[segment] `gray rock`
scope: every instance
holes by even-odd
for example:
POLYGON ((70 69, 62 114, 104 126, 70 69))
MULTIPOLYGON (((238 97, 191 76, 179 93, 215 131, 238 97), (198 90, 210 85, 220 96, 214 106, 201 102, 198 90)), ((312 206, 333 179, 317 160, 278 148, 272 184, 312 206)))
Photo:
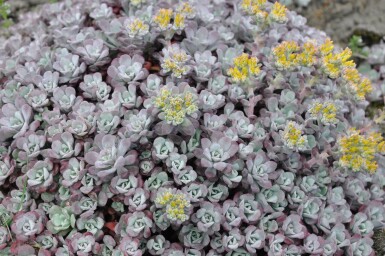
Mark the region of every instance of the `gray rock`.
POLYGON ((308 20, 309 25, 322 29, 336 41, 341 42, 346 42, 354 34, 358 32, 358 34, 371 34, 376 35, 380 38, 385 35, 385 15, 385 0, 314 0, 309 3, 307 7, 296 6, 296 11, 305 16, 308 20))

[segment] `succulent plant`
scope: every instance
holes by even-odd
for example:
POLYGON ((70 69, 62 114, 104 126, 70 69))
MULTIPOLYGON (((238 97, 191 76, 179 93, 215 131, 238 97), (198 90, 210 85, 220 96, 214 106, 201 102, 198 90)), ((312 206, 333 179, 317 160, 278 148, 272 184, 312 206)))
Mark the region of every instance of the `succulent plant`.
POLYGON ((199 229, 191 224, 185 226, 183 226, 180 233, 179 239, 189 247, 199 250, 203 248, 207 245, 208 245, 210 240, 208 234, 199 230, 199 229))
POLYGON ((144 60, 142 56, 136 55, 132 57, 128 55, 122 55, 122 56, 113 60, 110 67, 108 69, 108 74, 111 78, 112 86, 124 85, 125 83, 134 82, 139 80, 143 80, 148 76, 148 71, 143 68, 144 60))
POLYGON ((87 39, 83 42, 83 46, 77 48, 76 52, 80 55, 86 64, 92 66, 90 67, 94 68, 94 66, 102 66, 109 62, 110 60, 108 56, 109 56, 109 51, 108 47, 104 45, 104 41, 100 39, 93 40, 91 39, 87 39))
POLYGON ((33 239, 36 235, 40 234, 43 230, 45 222, 45 215, 41 212, 37 210, 36 211, 32 211, 25 213, 20 212, 14 216, 14 221, 11 226, 12 232, 14 232, 18 240, 26 242, 30 239, 33 239))
POLYGON ((81 74, 85 72, 86 68, 86 64, 82 62, 80 62, 80 56, 76 55, 66 52, 63 53, 57 56, 57 60, 53 63, 53 67, 55 71, 57 71, 61 74, 59 78, 59 83, 68 83, 66 82, 74 83, 78 81, 80 77, 81 74))
POLYGON ((205 1, 103 0, 70 0, 45 5, 23 16, 23 22, 13 24, 9 38, 0 37, 0 250, 8 255, 174 255, 214 256, 257 255, 374 255, 372 236, 385 226, 384 189, 384 142, 380 128, 385 116, 376 112, 374 121, 365 114, 370 102, 380 102, 385 91, 382 85, 384 74, 383 43, 372 48, 364 66, 357 66, 352 60, 352 50, 339 48, 323 33, 307 26, 304 18, 290 11, 279 2, 267 0, 205 1))
POLYGON ((135 151, 128 151, 131 144, 129 139, 119 140, 116 136, 108 134, 103 134, 101 133, 95 137, 95 146, 85 156, 85 161, 93 166, 91 173, 100 177, 105 177, 111 174, 116 172, 120 172, 124 170, 125 166, 133 164, 136 160, 137 155, 135 151))
POLYGON ((0 116, 0 134, 1 142, 9 138, 15 138, 23 136, 28 129, 33 116, 32 115, 32 109, 23 98, 16 98, 14 104, 10 103, 4 104, 1 109, 0 116))
POLYGON ((157 236, 149 240, 146 245, 147 247, 147 248, 152 255, 162 255, 165 251, 170 245, 170 242, 167 241, 164 236, 160 235, 157 236))
POLYGON ((75 233, 70 236, 71 245, 73 252, 80 256, 87 255, 91 252, 93 247, 95 243, 95 239, 92 233, 87 232, 83 234, 81 233, 75 233))
POLYGON ((76 143, 71 133, 67 132, 65 132, 61 134, 56 134, 52 139, 51 149, 47 149, 42 152, 43 155, 49 157, 53 159, 65 159, 78 155, 80 150, 81 150, 81 146, 77 141, 76 143))
POLYGON ((47 229, 54 234, 60 233, 64 234, 68 233, 70 229, 75 227, 75 220, 76 222, 75 216, 69 209, 60 207, 55 205, 48 211, 50 221, 47 222, 47 229))
POLYGON ((48 161, 37 161, 34 165, 27 173, 27 182, 28 186, 32 189, 36 189, 41 192, 45 190, 53 183, 53 179, 52 170, 53 166, 52 162, 48 161))
POLYGON ((0 184, 3 185, 8 177, 13 173, 15 166, 14 160, 11 159, 10 156, 4 156, 4 158, 0 160, 0 184))
POLYGON ((126 214, 121 217, 120 221, 116 227, 116 231, 121 234, 122 238, 126 235, 133 237, 134 237, 143 238, 141 237, 147 238, 151 235, 151 231, 150 230, 153 224, 152 220, 148 217, 147 218, 148 213, 137 211, 137 212, 126 214))

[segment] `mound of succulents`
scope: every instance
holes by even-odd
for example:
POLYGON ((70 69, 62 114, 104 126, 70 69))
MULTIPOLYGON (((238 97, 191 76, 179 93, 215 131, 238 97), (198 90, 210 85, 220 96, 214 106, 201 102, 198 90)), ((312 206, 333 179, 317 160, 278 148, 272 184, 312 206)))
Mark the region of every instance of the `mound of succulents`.
POLYGON ((385 143, 375 123, 366 117, 367 95, 374 90, 369 80, 359 73, 348 49, 340 49, 322 32, 306 26, 306 20, 278 3, 265 0, 209 0, 189 1, 163 0, 69 0, 47 5, 20 17, 20 22, 10 27, 11 37, 0 39, 0 249, 2 255, 111 255, 115 256, 166 255, 216 256, 277 255, 373 255, 373 232, 385 226, 385 157, 385 143))

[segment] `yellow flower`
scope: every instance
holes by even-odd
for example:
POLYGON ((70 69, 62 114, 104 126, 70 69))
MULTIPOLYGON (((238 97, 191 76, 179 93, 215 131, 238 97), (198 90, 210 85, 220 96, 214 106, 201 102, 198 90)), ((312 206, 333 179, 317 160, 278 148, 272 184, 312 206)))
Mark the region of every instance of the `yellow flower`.
POLYGON ((325 42, 325 43, 320 46, 320 51, 323 56, 327 55, 333 52, 334 46, 333 41, 330 40, 330 38, 327 38, 325 42))
POLYGON ((291 69, 299 65, 298 53, 300 49, 299 45, 296 42, 292 41, 284 41, 272 50, 274 55, 276 59, 276 66, 280 69, 291 69))
POLYGON ((314 102, 309 110, 309 114, 310 113, 312 117, 317 117, 321 112, 323 108, 323 104, 317 101, 315 102, 314 102))
POLYGON ((343 70, 349 68, 355 68, 355 64, 352 60, 348 60, 351 58, 352 54, 351 50, 347 47, 345 50, 341 52, 336 54, 330 53, 328 55, 324 56, 322 60, 324 69, 324 71, 329 77, 334 79, 338 78, 343 70))
POLYGON ((172 9, 160 9, 154 17, 153 20, 159 27, 159 28, 163 30, 167 29, 172 17, 173 11, 172 9))
POLYGON ((359 83, 355 84, 351 84, 351 86, 354 91, 358 100, 364 100, 366 95, 372 91, 373 89, 370 80, 367 78, 363 78, 359 83))
POLYGON ((339 120, 336 118, 337 112, 337 108, 335 104, 331 102, 324 102, 322 103, 318 101, 315 101, 311 106, 309 110, 309 111, 311 118, 317 119, 319 118, 322 123, 326 125, 335 123, 339 120))
POLYGON ((138 18, 134 18, 134 19, 130 21, 127 25, 127 28, 129 32, 129 35, 130 37, 143 36, 149 32, 149 26, 143 22, 143 21, 138 18))
POLYGON ((299 54, 298 55, 298 62, 303 66, 309 67, 313 65, 317 62, 317 58, 316 56, 318 49, 315 43, 311 41, 307 41, 303 46, 303 51, 299 54))
POLYGON ((190 19, 195 17, 195 10, 189 3, 185 2, 186 3, 181 3, 176 9, 176 11, 180 13, 184 16, 190 19))
POLYGON ((333 55, 329 55, 323 58, 323 64, 324 72, 331 78, 335 79, 339 77, 341 70, 338 65, 334 64, 332 58, 331 60, 332 56, 333 55))
POLYGON ((350 60, 348 60, 352 57, 352 53, 351 49, 348 48, 344 48, 346 49, 337 54, 339 61, 340 59, 341 65, 345 68, 350 68, 355 67, 355 65, 354 61, 350 60))
POLYGON ((183 51, 175 53, 173 55, 173 60, 174 60, 178 63, 183 63, 187 61, 188 59, 188 55, 183 51))
MULTIPOLYGON (((325 72, 329 77, 334 79, 338 78, 345 69, 355 68, 355 62, 349 59, 352 57, 352 51, 348 48, 339 53, 333 54, 334 47, 333 42, 328 37, 323 45, 320 46, 320 51, 322 58, 322 64, 325 72)), ((349 81, 350 80, 354 79, 358 76, 358 72, 351 70, 350 69, 346 75, 350 77, 349 81)))
POLYGON ((160 206, 165 206, 167 204, 172 200, 174 195, 173 194, 171 190, 166 190, 163 194, 159 195, 158 196, 155 201, 156 203, 162 205, 160 206))
POLYGON ((165 59, 163 63, 161 65, 165 72, 172 72, 175 77, 180 78, 182 77, 182 75, 186 74, 188 70, 188 67, 183 65, 182 63, 175 61, 174 61, 171 59, 165 59))
POLYGON ((359 73, 357 69, 355 68, 348 68, 350 69, 345 69, 343 73, 343 78, 347 81, 353 83, 357 83, 359 82, 361 78, 359 73))
POLYGON ((244 53, 234 59, 233 63, 233 67, 228 70, 229 75, 233 81, 242 83, 246 81, 248 79, 259 74, 260 72, 260 68, 258 63, 258 59, 255 57, 250 57, 248 54, 244 53))
POLYGON ((171 95, 171 91, 165 89, 161 89, 159 95, 155 98, 155 102, 154 103, 156 107, 161 108, 165 107, 166 101, 167 100, 168 100, 171 95))
POLYGON ((323 108, 321 121, 322 121, 327 124, 331 123, 335 123, 338 121, 336 117, 337 112, 337 108, 336 105, 330 102, 326 103, 324 103, 324 108, 323 108))
POLYGON ((182 94, 173 95, 171 91, 165 88, 162 88, 158 96, 154 100, 154 105, 162 111, 164 112, 165 120, 169 123, 173 125, 178 125, 183 123, 187 115, 191 115, 198 110, 198 106, 196 102, 196 96, 190 92, 186 92, 182 94))
POLYGON ((245 11, 247 12, 252 5, 252 0, 243 0, 241 3, 241 8, 245 11))
POLYGON ((288 9, 283 5, 276 1, 273 5, 267 4, 267 0, 243 0, 241 3, 241 8, 244 12, 252 17, 258 23, 262 23, 262 26, 269 25, 273 22, 282 23, 286 22, 288 19, 286 14, 288 9))
POLYGON ((260 9, 261 8, 257 6, 253 6, 251 9, 251 14, 257 22, 262 23, 266 22, 268 17, 269 13, 265 11, 260 9))
POLYGON ((172 72, 172 75, 178 78, 181 78, 183 74, 184 76, 189 70, 189 66, 185 64, 189 59, 189 57, 185 51, 180 49, 178 45, 172 45, 165 49, 167 53, 162 61, 161 66, 164 70, 164 72, 172 72))
POLYGON ((373 88, 369 79, 365 78, 362 79, 357 69, 355 68, 348 68, 343 71, 343 76, 342 76, 347 83, 349 87, 353 92, 358 100, 363 100, 367 94, 371 92, 373 88))
POLYGON ((185 25, 185 16, 181 13, 176 13, 174 19, 174 23, 173 28, 176 30, 180 30, 184 29, 185 25))
POLYGON ((291 121, 289 122, 288 122, 284 130, 281 134, 285 144, 287 146, 291 149, 297 150, 301 150, 305 148, 307 143, 307 139, 306 137, 302 135, 302 128, 296 123, 292 121, 291 121))
POLYGON ((267 2, 267 0, 243 0, 241 3, 241 7, 244 11, 250 15, 252 14, 256 14, 252 11, 255 10, 256 10, 257 7, 258 9, 262 8, 267 2))
POLYGON ((156 203, 162 207, 165 207, 166 215, 167 213, 167 218, 173 221, 184 221, 188 219, 188 215, 186 215, 186 211, 189 206, 190 208, 190 202, 187 198, 183 193, 176 193, 171 190, 172 189, 168 189, 158 194, 155 200, 155 204, 156 203))
POLYGON ((276 1, 272 7, 270 14, 270 18, 274 21, 279 23, 283 23, 287 21, 288 18, 286 16, 287 8, 283 5, 276 1))
POLYGON ((340 139, 339 143, 341 155, 340 162, 341 166, 349 168, 356 172, 356 171, 360 171, 364 170, 373 173, 376 171, 378 166, 374 156, 378 153, 385 154, 384 147, 385 143, 382 137, 379 133, 372 133, 367 136, 362 135, 354 128, 350 129, 348 135, 340 139))

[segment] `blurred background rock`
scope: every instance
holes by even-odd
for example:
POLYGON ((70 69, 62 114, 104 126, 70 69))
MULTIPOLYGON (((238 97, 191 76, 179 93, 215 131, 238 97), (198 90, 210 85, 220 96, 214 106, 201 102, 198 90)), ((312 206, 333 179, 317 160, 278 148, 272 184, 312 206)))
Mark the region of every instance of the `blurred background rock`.
POLYGON ((287 5, 292 10, 296 11, 307 18, 309 25, 316 27, 326 32, 335 41, 346 45, 354 35, 361 36, 364 42, 368 45, 378 43, 385 34, 385 0, 281 0, 281 2, 287 5))

